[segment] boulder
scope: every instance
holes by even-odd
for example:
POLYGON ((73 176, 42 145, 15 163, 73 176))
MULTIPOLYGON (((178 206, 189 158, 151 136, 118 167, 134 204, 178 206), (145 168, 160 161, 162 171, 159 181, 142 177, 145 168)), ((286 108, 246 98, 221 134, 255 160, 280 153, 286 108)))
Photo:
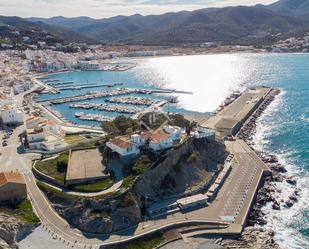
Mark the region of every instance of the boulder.
POLYGON ((291 185, 295 186, 297 183, 297 181, 295 179, 289 178, 285 180, 287 181, 286 182, 291 185))

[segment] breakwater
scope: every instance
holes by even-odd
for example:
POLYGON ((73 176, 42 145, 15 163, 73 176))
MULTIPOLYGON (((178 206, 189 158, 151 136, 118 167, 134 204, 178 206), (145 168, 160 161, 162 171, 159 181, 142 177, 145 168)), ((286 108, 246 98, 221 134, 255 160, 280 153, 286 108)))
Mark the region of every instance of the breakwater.
POLYGON ((285 181, 292 186, 294 186, 297 184, 296 180, 286 175, 287 170, 279 161, 276 155, 270 154, 263 151, 256 151, 255 146, 255 142, 253 139, 256 132, 256 123, 259 118, 270 104, 274 101, 275 97, 281 92, 277 89, 273 89, 268 95, 263 102, 250 118, 239 132, 237 136, 245 141, 256 153, 260 157, 263 162, 267 164, 272 171, 272 176, 266 177, 264 186, 259 190, 256 200, 249 217, 249 224, 252 225, 256 224, 261 225, 267 224, 267 220, 265 220, 265 213, 261 210, 267 203, 271 203, 271 208, 274 210, 280 210, 283 208, 290 208, 298 201, 299 195, 298 189, 291 193, 287 200, 285 200, 282 204, 282 200, 278 200, 274 197, 274 193, 282 191, 275 188, 272 182, 281 182, 285 181))

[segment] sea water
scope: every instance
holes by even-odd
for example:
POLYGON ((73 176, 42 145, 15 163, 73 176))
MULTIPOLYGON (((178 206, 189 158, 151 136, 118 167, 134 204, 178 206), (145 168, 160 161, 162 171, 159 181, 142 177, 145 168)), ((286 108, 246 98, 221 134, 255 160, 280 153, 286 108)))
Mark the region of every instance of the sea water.
MULTIPOLYGON (((276 232, 275 240, 281 245, 288 248, 309 248, 309 209, 308 205, 309 197, 308 185, 309 167, 309 54, 219 54, 213 55, 185 56, 155 58, 136 60, 137 65, 134 69, 124 72, 78 72, 55 75, 50 77, 64 81, 73 81, 77 83, 95 83, 99 82, 114 83, 124 83, 123 87, 148 88, 166 88, 192 92, 193 94, 178 94, 179 102, 177 106, 171 107, 172 111, 205 113, 214 111, 229 93, 236 90, 241 90, 251 86, 258 86, 263 85, 280 88, 282 92, 259 119, 255 139, 257 149, 264 150, 277 155, 281 163, 287 167, 288 174, 298 179, 296 188, 300 190, 300 196, 298 202, 291 208, 282 207, 280 211, 274 211, 269 204, 264 209, 268 222, 267 226, 276 232)), ((276 185, 282 191, 275 197, 279 200, 286 200, 295 188, 284 182, 276 185)), ((63 112, 65 117, 76 122, 74 114, 67 104, 55 106, 58 111, 63 112)), ((60 95, 71 96, 92 90, 102 90, 102 87, 97 89, 86 89, 79 91, 65 91, 60 95)), ((42 95, 41 100, 55 97, 51 95, 42 95)), ((101 102, 103 99, 97 99, 90 102, 101 102)), ((154 98, 162 98, 167 97, 158 95, 154 98)))

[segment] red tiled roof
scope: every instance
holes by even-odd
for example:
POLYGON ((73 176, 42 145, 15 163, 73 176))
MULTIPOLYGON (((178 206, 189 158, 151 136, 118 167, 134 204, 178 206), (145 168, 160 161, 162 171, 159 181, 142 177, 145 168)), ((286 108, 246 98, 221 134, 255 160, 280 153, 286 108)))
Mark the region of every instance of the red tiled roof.
POLYGON ((17 172, 1 172, 0 175, 0 186, 1 186, 9 182, 16 183, 26 184, 25 183, 24 179, 22 175, 23 174, 21 174, 17 172))
POLYGON ((121 148, 130 148, 134 146, 134 144, 133 143, 122 138, 117 138, 110 140, 110 143, 112 143, 121 148))
POLYGON ((159 129, 161 130, 151 131, 147 131, 142 133, 141 135, 142 137, 146 137, 150 139, 151 143, 158 144, 162 141, 167 139, 171 137, 171 135, 163 130, 164 129, 159 129))

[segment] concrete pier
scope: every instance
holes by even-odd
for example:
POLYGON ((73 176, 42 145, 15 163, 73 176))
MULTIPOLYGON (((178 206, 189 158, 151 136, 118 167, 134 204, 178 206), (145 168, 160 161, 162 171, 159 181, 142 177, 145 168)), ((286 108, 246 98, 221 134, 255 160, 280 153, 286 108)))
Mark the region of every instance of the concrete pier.
POLYGON ((261 87, 257 88, 252 88, 242 93, 240 97, 226 107, 215 116, 210 117, 209 119, 199 124, 203 127, 211 128, 216 130, 219 137, 223 137, 229 135, 235 135, 239 130, 243 124, 258 107, 262 103, 266 96, 271 90, 271 88, 261 87))

